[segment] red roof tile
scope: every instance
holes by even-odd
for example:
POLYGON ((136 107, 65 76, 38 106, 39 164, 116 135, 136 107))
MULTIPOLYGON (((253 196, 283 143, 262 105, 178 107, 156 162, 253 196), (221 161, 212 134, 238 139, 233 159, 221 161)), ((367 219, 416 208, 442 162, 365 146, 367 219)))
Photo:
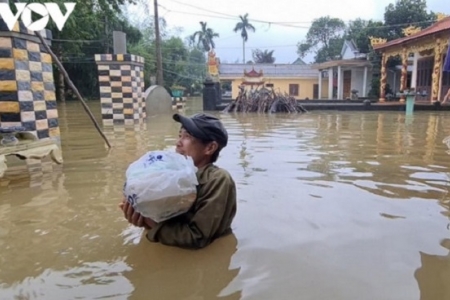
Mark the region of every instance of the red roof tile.
MULTIPOLYGON (((375 50, 379 50, 403 44, 413 40, 431 35, 437 33, 448 30, 450 31, 450 15, 426 28, 421 31, 409 36, 393 40, 383 44, 376 45, 373 47, 375 50)), ((450 39, 450 33, 449 36, 450 39)))
POLYGON ((262 69, 260 72, 256 72, 253 67, 252 70, 250 72, 246 72, 244 69, 244 76, 249 77, 261 77, 263 74, 262 69))

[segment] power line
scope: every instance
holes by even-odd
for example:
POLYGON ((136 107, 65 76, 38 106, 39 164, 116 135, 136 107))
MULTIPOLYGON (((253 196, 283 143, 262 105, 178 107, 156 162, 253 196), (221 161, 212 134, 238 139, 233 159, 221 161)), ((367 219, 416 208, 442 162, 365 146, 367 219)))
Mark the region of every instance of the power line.
MULTIPOLYGON (((421 22, 400 23, 388 25, 370 26, 364 26, 363 29, 391 29, 413 25, 419 25, 431 23, 433 21, 419 21, 421 22)), ((249 21, 266 24, 270 26, 273 25, 277 25, 282 27, 286 27, 302 29, 308 29, 312 26, 306 26, 292 25, 284 23, 273 22, 269 21, 257 21, 249 19, 249 21)), ((212 18, 219 19, 238 20, 238 17, 230 18, 232 17, 222 17, 210 15, 193 13, 190 12, 170 10, 170 12, 177 13, 185 15, 190 15, 203 16, 212 18)), ((354 22, 354 20, 348 21, 348 24, 354 22)), ((367 22, 369 20, 362 20, 367 22)))
MULTIPOLYGON (((186 6, 194 8, 199 10, 208 12, 216 14, 225 16, 230 18, 237 19, 241 19, 237 16, 236 16, 219 12, 207 9, 193 5, 185 3, 175 0, 168 0, 185 6, 186 6)), ((251 18, 251 20, 249 17, 249 21, 263 23, 280 24, 284 23, 289 24, 292 22, 275 22, 260 20, 251 18)))
MULTIPOLYGON (((175 0, 168 0, 185 6, 186 6, 211 13, 221 15, 222 17, 211 15, 200 14, 187 12, 171 10, 164 7, 163 8, 171 12, 173 12, 188 15, 199 15, 213 18, 222 19, 226 19, 239 20, 239 17, 207 9, 175 0)), ((315 21, 305 21, 283 22, 271 21, 249 18, 248 20, 252 22, 268 24, 269 25, 277 25, 287 27, 306 29, 310 28, 310 26, 305 26, 291 25, 294 24, 311 24, 315 21)), ((363 28, 367 29, 375 28, 393 28, 413 25, 417 25, 430 23, 430 21, 419 21, 421 22, 401 23, 393 24, 389 25, 373 26, 367 26, 363 28)), ((350 20, 344 23, 350 23, 356 20, 350 20)), ((377 22, 377 20, 372 20, 370 21, 377 22)), ((363 21, 368 21, 367 19, 363 21)))
MULTIPOLYGON (((235 19, 239 19, 239 17, 234 15, 224 13, 211 10, 190 4, 185 3, 175 0, 169 0, 169 1, 189 7, 197 9, 203 11, 221 15, 229 17, 235 19)), ((315 20, 305 21, 271 21, 249 18, 248 20, 250 21, 257 22, 275 24, 312 24, 315 20)), ((376 22, 382 22, 385 20, 377 19, 371 19, 371 21, 376 22)), ((406 25, 420 23, 425 23, 428 21, 423 22, 405 23, 402 25, 406 25)), ((342 20, 346 23, 352 22, 356 20, 354 19, 350 20, 342 20)))
MULTIPOLYGON (((182 14, 183 15, 192 15, 208 17, 218 19, 235 20, 239 20, 239 17, 225 17, 210 15, 205 14, 188 12, 182 11, 172 10, 162 7, 163 8, 169 12, 182 14)), ((267 21, 263 21, 251 20, 249 18, 250 21, 259 23, 268 24, 280 25, 280 26, 297 28, 301 28, 306 29, 310 27, 308 26, 298 26, 286 24, 276 23, 272 23, 267 21)))

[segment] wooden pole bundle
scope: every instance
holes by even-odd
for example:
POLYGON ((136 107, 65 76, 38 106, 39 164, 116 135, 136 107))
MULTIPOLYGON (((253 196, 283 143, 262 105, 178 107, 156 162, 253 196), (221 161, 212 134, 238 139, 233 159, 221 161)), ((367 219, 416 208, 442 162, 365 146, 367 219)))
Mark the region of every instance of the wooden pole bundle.
POLYGON ((285 94, 277 93, 273 90, 269 90, 264 88, 246 91, 244 87, 241 85, 238 97, 229 104, 222 112, 246 112, 269 113, 276 113, 280 112, 291 113, 303 113, 308 111, 298 104, 296 99, 293 97, 285 94))

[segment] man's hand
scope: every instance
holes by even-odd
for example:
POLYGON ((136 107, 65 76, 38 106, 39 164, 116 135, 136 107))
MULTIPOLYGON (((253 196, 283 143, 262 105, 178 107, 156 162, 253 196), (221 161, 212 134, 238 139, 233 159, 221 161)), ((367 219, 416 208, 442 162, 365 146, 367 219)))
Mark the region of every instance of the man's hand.
POLYGON ((149 218, 146 218, 141 215, 137 212, 134 209, 130 203, 124 199, 123 199, 122 203, 119 204, 119 206, 122 210, 124 214, 125 219, 127 219, 129 223, 133 224, 134 226, 141 227, 145 227, 146 229, 150 229, 157 225, 158 224, 149 218))

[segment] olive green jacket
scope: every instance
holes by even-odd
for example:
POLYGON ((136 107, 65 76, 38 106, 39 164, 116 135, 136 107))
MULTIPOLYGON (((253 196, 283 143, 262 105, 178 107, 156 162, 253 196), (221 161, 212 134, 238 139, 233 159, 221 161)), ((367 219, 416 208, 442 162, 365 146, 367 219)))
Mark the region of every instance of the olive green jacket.
POLYGON ((197 171, 197 176, 199 184, 197 187, 197 198, 190 210, 184 214, 160 223, 147 232, 147 238, 153 242, 159 242, 166 245, 195 249, 202 248, 207 246, 216 239, 226 234, 231 233, 231 224, 235 216, 237 207, 236 200, 236 185, 230 174, 225 170, 218 167, 212 164, 210 164, 197 171))

